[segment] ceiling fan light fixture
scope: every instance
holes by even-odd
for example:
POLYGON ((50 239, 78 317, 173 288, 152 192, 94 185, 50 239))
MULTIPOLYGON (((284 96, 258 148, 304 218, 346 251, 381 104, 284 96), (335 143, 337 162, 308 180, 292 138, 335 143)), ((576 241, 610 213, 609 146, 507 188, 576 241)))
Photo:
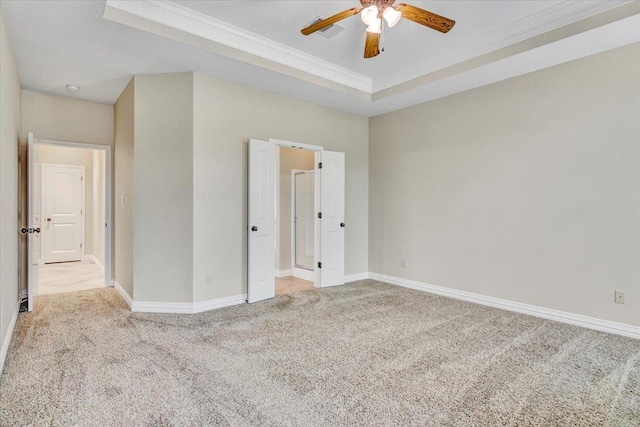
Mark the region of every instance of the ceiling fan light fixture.
POLYGON ((402 13, 394 8, 390 6, 385 8, 383 12, 383 16, 388 25, 389 29, 390 28, 396 25, 400 20, 402 16, 402 13))
POLYGON ((376 20, 379 20, 378 16, 379 12, 379 11, 376 5, 372 5, 366 8, 365 8, 360 12, 363 23, 369 26, 370 26, 375 23, 376 20))
POLYGON ((380 18, 376 18, 367 28, 366 31, 370 33, 379 34, 381 33, 381 29, 382 21, 380 18))

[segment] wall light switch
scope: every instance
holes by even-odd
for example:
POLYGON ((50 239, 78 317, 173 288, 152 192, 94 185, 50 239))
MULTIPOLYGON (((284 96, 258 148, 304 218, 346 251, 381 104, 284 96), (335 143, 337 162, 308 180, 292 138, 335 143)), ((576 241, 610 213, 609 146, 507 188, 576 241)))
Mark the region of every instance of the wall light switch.
POLYGON ((213 278, 211 274, 206 274, 205 281, 206 279, 206 285, 213 285, 213 278))
POLYGON ((615 291, 615 303, 621 304, 625 304, 625 293, 621 291, 615 291))
POLYGON ((408 266, 408 261, 404 259, 401 261, 401 265, 403 268, 407 268, 408 266))
POLYGON ((122 195, 121 198, 121 203, 124 207, 125 202, 124 199, 124 195, 122 195))

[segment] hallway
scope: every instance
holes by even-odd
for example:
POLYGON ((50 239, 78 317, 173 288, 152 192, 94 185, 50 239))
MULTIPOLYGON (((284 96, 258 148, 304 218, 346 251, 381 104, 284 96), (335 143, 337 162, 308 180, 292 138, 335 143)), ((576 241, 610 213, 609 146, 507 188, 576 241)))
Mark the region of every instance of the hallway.
POLYGON ((57 263, 47 264, 38 266, 38 295, 43 295, 61 293, 100 288, 104 287, 104 274, 95 262, 84 260, 86 261, 57 263))

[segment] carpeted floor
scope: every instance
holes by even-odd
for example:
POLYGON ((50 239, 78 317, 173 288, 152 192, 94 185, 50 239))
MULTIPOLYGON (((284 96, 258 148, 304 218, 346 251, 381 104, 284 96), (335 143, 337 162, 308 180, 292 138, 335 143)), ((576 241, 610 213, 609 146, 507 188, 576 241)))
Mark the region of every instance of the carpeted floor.
POLYGON ((93 426, 128 425, 188 426, 197 425, 270 426, 301 425, 554 426, 640 426, 640 341, 561 324, 370 281, 349 285, 280 296, 262 303, 237 306, 195 315, 132 314, 114 289, 99 289, 40 297, 35 312, 19 318, 0 385, 0 425, 76 425, 93 426))

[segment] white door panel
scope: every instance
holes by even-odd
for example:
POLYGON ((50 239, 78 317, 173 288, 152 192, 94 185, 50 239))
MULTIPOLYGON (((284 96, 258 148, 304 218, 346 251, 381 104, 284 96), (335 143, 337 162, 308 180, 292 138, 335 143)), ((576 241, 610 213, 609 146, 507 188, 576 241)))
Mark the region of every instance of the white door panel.
POLYGON ((331 286, 344 284, 344 241, 345 219, 345 154, 340 152, 322 151, 321 156, 322 167, 319 171, 320 179, 320 210, 322 214, 320 233, 320 261, 322 266, 320 270, 320 286, 331 286))
POLYGON ((248 302, 251 303, 275 297, 275 180, 276 148, 273 143, 251 139, 249 143, 248 216, 248 263, 249 267, 248 278, 248 302))
POLYGON ((44 183, 43 187, 44 213, 43 231, 44 235, 44 263, 76 261, 83 259, 83 236, 84 226, 83 215, 84 193, 84 166, 69 166, 44 164, 43 169, 44 183))
POLYGON ((39 204, 37 200, 37 187, 38 177, 37 173, 38 157, 38 153, 32 133, 28 133, 27 143, 26 173, 27 181, 27 221, 30 221, 26 228, 30 230, 27 235, 27 299, 28 312, 33 310, 37 293, 38 277, 38 253, 40 226, 39 219, 39 204))

